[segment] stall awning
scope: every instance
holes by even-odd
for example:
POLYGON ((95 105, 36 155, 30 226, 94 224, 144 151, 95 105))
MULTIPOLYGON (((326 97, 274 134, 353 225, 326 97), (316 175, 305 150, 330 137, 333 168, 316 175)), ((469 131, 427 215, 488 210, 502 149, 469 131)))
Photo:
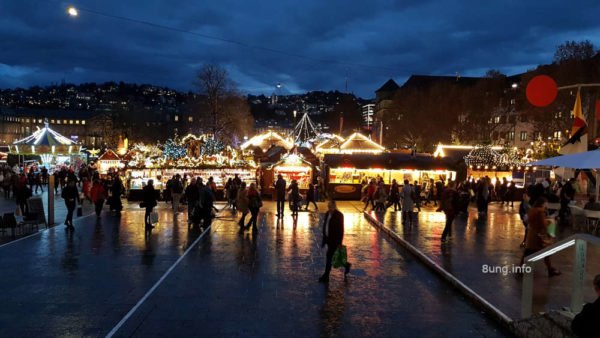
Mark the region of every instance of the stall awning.
POLYGON ((393 153, 383 153, 379 154, 326 154, 323 161, 331 168, 341 168, 374 169, 386 169, 390 170, 399 169, 428 170, 451 170, 451 165, 447 160, 430 156, 418 155, 413 157, 409 154, 393 153))

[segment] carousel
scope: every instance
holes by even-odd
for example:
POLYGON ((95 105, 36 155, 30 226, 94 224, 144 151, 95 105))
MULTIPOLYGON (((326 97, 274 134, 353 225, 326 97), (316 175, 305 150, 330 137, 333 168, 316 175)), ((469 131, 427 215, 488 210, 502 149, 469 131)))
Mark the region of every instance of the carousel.
POLYGON ((30 159, 39 159, 42 165, 49 167, 58 165, 71 164, 84 161, 83 146, 51 129, 46 121, 43 128, 36 130, 32 135, 16 141, 9 147, 9 155, 16 156, 18 163, 22 163, 30 159))

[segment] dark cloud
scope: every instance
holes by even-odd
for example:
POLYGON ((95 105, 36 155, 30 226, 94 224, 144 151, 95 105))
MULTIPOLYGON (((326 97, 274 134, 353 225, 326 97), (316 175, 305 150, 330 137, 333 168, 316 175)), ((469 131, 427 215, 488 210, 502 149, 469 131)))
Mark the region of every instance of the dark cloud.
POLYGON ((588 39, 600 46, 600 25, 596 17, 600 7, 597 1, 554 1, 534 2, 510 0, 497 2, 481 1, 301 1, 220 1, 96 0, 80 1, 73 4, 93 11, 130 18, 285 52, 280 54, 171 31, 82 11, 77 19, 68 17, 64 11, 68 4, 60 1, 0 0, 0 87, 43 85, 64 80, 74 82, 119 80, 164 85, 186 90, 193 89, 194 73, 206 62, 220 63, 228 69, 242 91, 268 94, 275 90, 275 83, 282 83, 286 92, 343 89, 347 81, 350 90, 364 97, 372 97, 374 90, 390 77, 402 82, 409 74, 451 74, 480 75, 492 67, 508 73, 524 71, 538 64, 550 62, 555 46, 566 40, 588 39))

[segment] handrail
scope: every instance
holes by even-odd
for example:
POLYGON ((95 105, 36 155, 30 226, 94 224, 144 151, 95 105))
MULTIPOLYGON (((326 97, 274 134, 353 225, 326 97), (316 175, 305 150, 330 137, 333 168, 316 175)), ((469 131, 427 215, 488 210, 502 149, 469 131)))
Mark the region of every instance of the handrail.
POLYGON ((586 269, 587 251, 587 243, 600 246, 600 238, 587 234, 578 233, 570 236, 524 258, 524 265, 523 269, 524 275, 523 279, 521 312, 523 318, 527 318, 531 316, 533 299, 533 292, 534 264, 538 261, 572 246, 575 246, 575 261, 573 265, 573 286, 571 298, 571 311, 576 312, 581 311, 583 304, 583 292, 586 269))

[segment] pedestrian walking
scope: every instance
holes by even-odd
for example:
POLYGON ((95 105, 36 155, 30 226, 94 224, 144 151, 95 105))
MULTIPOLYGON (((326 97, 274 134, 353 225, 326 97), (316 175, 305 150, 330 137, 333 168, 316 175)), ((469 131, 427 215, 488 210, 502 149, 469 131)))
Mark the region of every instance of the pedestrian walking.
POLYGON ((365 203, 363 211, 366 211, 369 205, 370 203, 371 205, 374 210, 375 206, 375 200, 374 200, 376 189, 377 191, 377 185, 375 179, 371 179, 368 185, 364 186, 363 188, 363 192, 365 203))
POLYGON ((249 211, 249 204, 248 191, 246 188, 246 183, 242 182, 239 189, 237 193, 236 200, 237 207, 240 212, 242 212, 242 215, 238 223, 241 233, 244 229, 246 217, 249 211))
POLYGON ((186 188, 184 194, 187 201, 188 226, 195 223, 194 215, 195 209, 199 207, 199 204, 198 204, 200 196, 199 188, 196 178, 192 178, 189 185, 186 188))
POLYGON ((73 221, 73 213, 76 207, 76 205, 79 200, 79 193, 76 186, 76 181, 72 180, 69 180, 66 187, 62 189, 61 196, 64 200, 67 210, 67 214, 66 219, 64 224, 66 225, 67 229, 74 230, 73 221))
POLYGON ((418 181, 414 181, 414 185, 411 187, 413 188, 414 200, 415 207, 416 207, 418 212, 422 211, 421 210, 420 204, 421 202, 421 186, 420 186, 418 181))
POLYGON ((201 185, 199 192, 199 201, 201 214, 202 224, 202 228, 206 229, 211 226, 212 222, 215 197, 215 195, 210 185, 211 181, 211 177, 206 185, 201 185))
POLYGON ((312 184, 309 184, 306 196, 306 201, 305 210, 308 210, 308 207, 311 202, 314 205, 315 209, 315 211, 318 211, 318 206, 316 202, 315 195, 316 188, 314 184, 310 183, 312 184))
POLYGON ((390 188, 389 198, 390 200, 390 206, 394 205, 393 206, 395 211, 402 210, 400 203, 400 187, 396 180, 397 179, 393 179, 390 188))
MULTIPOLYGON (((98 219, 101 217, 101 213, 106 197, 106 191, 103 185, 97 178, 93 183, 91 188, 90 193, 91 200, 95 207, 95 212, 98 219)), ((87 177, 83 179, 87 181, 87 177)))
MULTIPOLYGON (((547 200, 545 197, 541 197, 536 201, 528 212, 528 229, 524 252, 520 264, 523 265, 525 257, 533 254, 552 244, 548 237, 548 225, 552 222, 547 219, 547 200)), ((561 274, 561 272, 552 266, 550 255, 543 259, 547 268, 548 276, 551 277, 557 276, 561 274)))
MULTIPOLYGON (((317 280, 321 283, 328 283, 331 269, 332 267, 332 261, 335 251, 343 245, 344 231, 344 216, 338 209, 335 200, 330 200, 328 203, 328 210, 325 215, 324 221, 322 227, 322 232, 323 236, 322 241, 322 247, 327 246, 325 270, 324 274, 317 280)), ((351 266, 350 262, 346 262, 344 273, 344 277, 345 279, 350 270, 351 266)))
POLYGON ((251 183, 247 193, 249 204, 249 208, 251 215, 251 219, 245 229, 249 229, 251 225, 253 231, 257 231, 257 222, 259 211, 262 206, 262 202, 260 194, 256 188, 256 185, 253 183, 251 183))
POLYGON ((459 196, 457 191, 455 188, 455 182, 450 182, 447 188, 441 193, 440 207, 437 211, 443 211, 446 217, 445 226, 441 238, 442 243, 446 242, 448 237, 452 237, 452 224, 455 217, 458 212, 459 207, 458 206, 459 196))
POLYGON ((118 174, 115 174, 113 182, 111 188, 111 202, 110 207, 111 211, 115 211, 118 216, 120 214, 123 208, 122 205, 121 196, 125 193, 125 188, 118 174))
POLYGON ((281 174, 279 174, 277 180, 274 185, 276 196, 277 213, 277 217, 283 217, 284 215, 285 204, 286 186, 286 182, 281 174))
POLYGON ((175 214, 179 212, 179 206, 181 199, 183 191, 184 193, 183 183, 181 180, 181 176, 178 174, 174 176, 174 177, 171 184, 171 186, 172 208, 175 214))
POLYGON ((525 247, 527 237, 528 227, 528 214, 529 210, 531 207, 530 203, 530 199, 526 191, 525 193, 524 191, 522 200, 519 206, 519 215, 525 229, 524 236, 523 240, 521 244, 521 247, 525 247))
POLYGON ((290 208, 292 212, 292 216, 297 216, 299 211, 300 205, 300 198, 301 200, 298 184, 296 180, 292 180, 290 185, 288 188, 289 196, 290 208))
POLYGON ((408 220, 408 224, 412 224, 412 217, 414 201, 414 191, 412 187, 407 179, 404 180, 404 185, 401 191, 402 209, 402 223, 405 224, 408 220))
POLYGON ((388 196, 387 191, 386 191, 384 182, 381 179, 377 185, 377 186, 374 197, 375 203, 375 211, 378 212, 384 212, 386 209, 386 204, 388 200, 388 196))
POLYGON ((21 215, 26 216, 28 213, 27 199, 32 195, 31 190, 27 185, 27 178, 24 173, 20 173, 16 180, 14 188, 13 187, 17 207, 21 210, 21 215))
POLYGON ((155 206, 157 205, 156 191, 154 188, 153 183, 154 183, 153 179, 150 179, 142 190, 143 201, 140 205, 140 207, 145 208, 144 223, 145 221, 145 229, 148 231, 155 227, 152 223, 151 215, 155 206))

